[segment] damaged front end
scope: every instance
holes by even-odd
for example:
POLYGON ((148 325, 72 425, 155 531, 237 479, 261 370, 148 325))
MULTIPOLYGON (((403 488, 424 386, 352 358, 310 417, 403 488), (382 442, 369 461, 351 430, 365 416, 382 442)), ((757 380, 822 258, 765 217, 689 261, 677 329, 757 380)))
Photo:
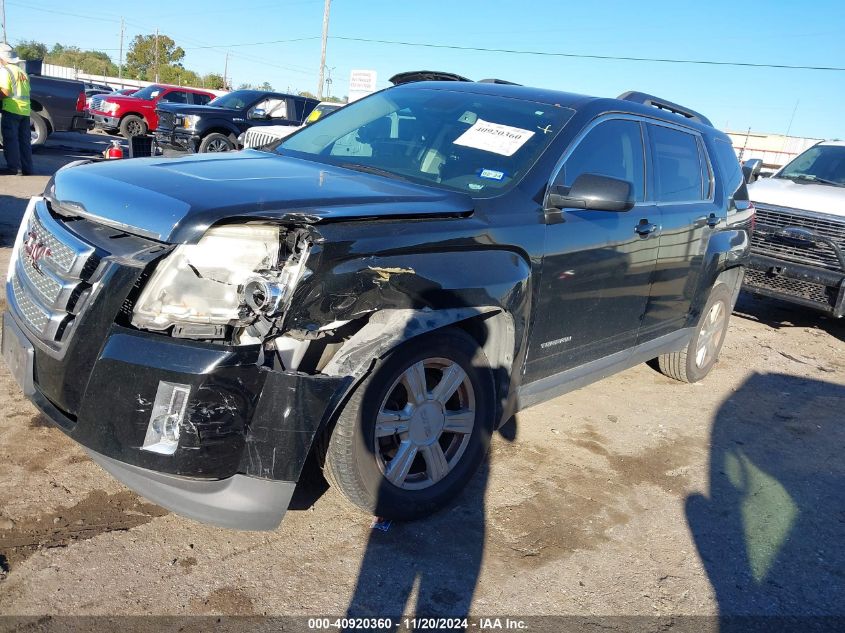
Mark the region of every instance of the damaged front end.
POLYGON ((6 288, 9 306, 3 320, 3 355, 26 394, 62 431, 85 447, 97 463, 142 495, 174 511, 205 522, 238 529, 272 529, 282 520, 316 433, 351 384, 351 378, 290 372, 275 347, 294 289, 309 273, 307 265, 316 237, 308 226, 293 227, 269 224, 227 224, 211 227, 198 242, 174 247, 93 222, 48 199, 35 198, 28 207, 13 252, 6 288))

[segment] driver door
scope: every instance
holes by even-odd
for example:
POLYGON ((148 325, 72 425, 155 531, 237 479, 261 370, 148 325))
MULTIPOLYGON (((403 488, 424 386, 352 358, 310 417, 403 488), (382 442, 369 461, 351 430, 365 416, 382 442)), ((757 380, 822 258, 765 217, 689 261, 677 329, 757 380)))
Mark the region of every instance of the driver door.
POLYGON ((255 104, 249 111, 247 115, 251 126, 283 125, 294 123, 288 119, 289 107, 288 99, 277 97, 268 97, 255 104))
POLYGON ((557 222, 546 225, 545 251, 529 349, 526 381, 536 380, 630 348, 635 345, 648 300, 652 277, 656 262, 660 219, 657 207, 646 200, 645 174, 646 156, 641 123, 634 120, 609 118, 595 125, 570 150, 552 184, 568 189, 579 175, 587 173, 603 175, 632 182, 635 205, 630 211, 618 212, 564 208, 557 222))

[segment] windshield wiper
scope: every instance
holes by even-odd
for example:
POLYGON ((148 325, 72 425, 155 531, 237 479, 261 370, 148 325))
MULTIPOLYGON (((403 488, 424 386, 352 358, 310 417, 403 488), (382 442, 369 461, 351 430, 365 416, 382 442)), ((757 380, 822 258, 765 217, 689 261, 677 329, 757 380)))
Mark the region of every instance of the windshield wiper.
POLYGON ((810 174, 796 174, 794 175, 784 175, 781 177, 792 180, 799 180, 809 182, 815 182, 828 185, 840 187, 845 187, 845 184, 826 179, 810 174))
POLYGON ((373 166, 357 163, 347 163, 339 163, 339 166, 361 172, 374 174, 405 181, 409 181, 409 179, 393 172, 373 166))

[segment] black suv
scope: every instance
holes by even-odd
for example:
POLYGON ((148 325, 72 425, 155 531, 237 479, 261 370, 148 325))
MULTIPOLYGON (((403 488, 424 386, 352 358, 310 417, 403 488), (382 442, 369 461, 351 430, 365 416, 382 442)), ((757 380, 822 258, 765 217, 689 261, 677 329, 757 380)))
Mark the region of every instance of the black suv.
POLYGON ((518 411, 647 360, 680 381, 700 381, 716 363, 743 275, 753 212, 730 140, 692 110, 636 92, 612 100, 489 82, 421 82, 392 87, 347 106, 263 151, 82 165, 60 170, 27 211, 13 252, 3 332, 3 354, 27 396, 69 436, 86 447, 97 463, 149 499, 182 514, 228 527, 270 529, 281 520, 309 454, 323 464, 326 476, 352 503, 377 516, 408 519, 429 513, 456 496, 485 456, 491 433, 518 411))
POLYGON ((159 144, 168 148, 199 153, 231 151, 237 148, 237 137, 251 127, 269 125, 300 126, 320 101, 310 98, 257 90, 238 90, 219 97, 204 106, 163 103, 157 106, 158 126, 154 133, 159 144))

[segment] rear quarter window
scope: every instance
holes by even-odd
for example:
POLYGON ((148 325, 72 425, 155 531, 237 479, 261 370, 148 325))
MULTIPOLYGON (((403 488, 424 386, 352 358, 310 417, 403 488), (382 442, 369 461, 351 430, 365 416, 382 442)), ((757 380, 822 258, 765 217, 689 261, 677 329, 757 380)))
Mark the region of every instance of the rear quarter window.
POLYGON ((734 149, 730 143, 720 138, 716 138, 713 143, 716 161, 718 166, 718 170, 723 180, 726 193, 730 196, 733 196, 735 200, 748 200, 748 191, 736 153, 734 149))

